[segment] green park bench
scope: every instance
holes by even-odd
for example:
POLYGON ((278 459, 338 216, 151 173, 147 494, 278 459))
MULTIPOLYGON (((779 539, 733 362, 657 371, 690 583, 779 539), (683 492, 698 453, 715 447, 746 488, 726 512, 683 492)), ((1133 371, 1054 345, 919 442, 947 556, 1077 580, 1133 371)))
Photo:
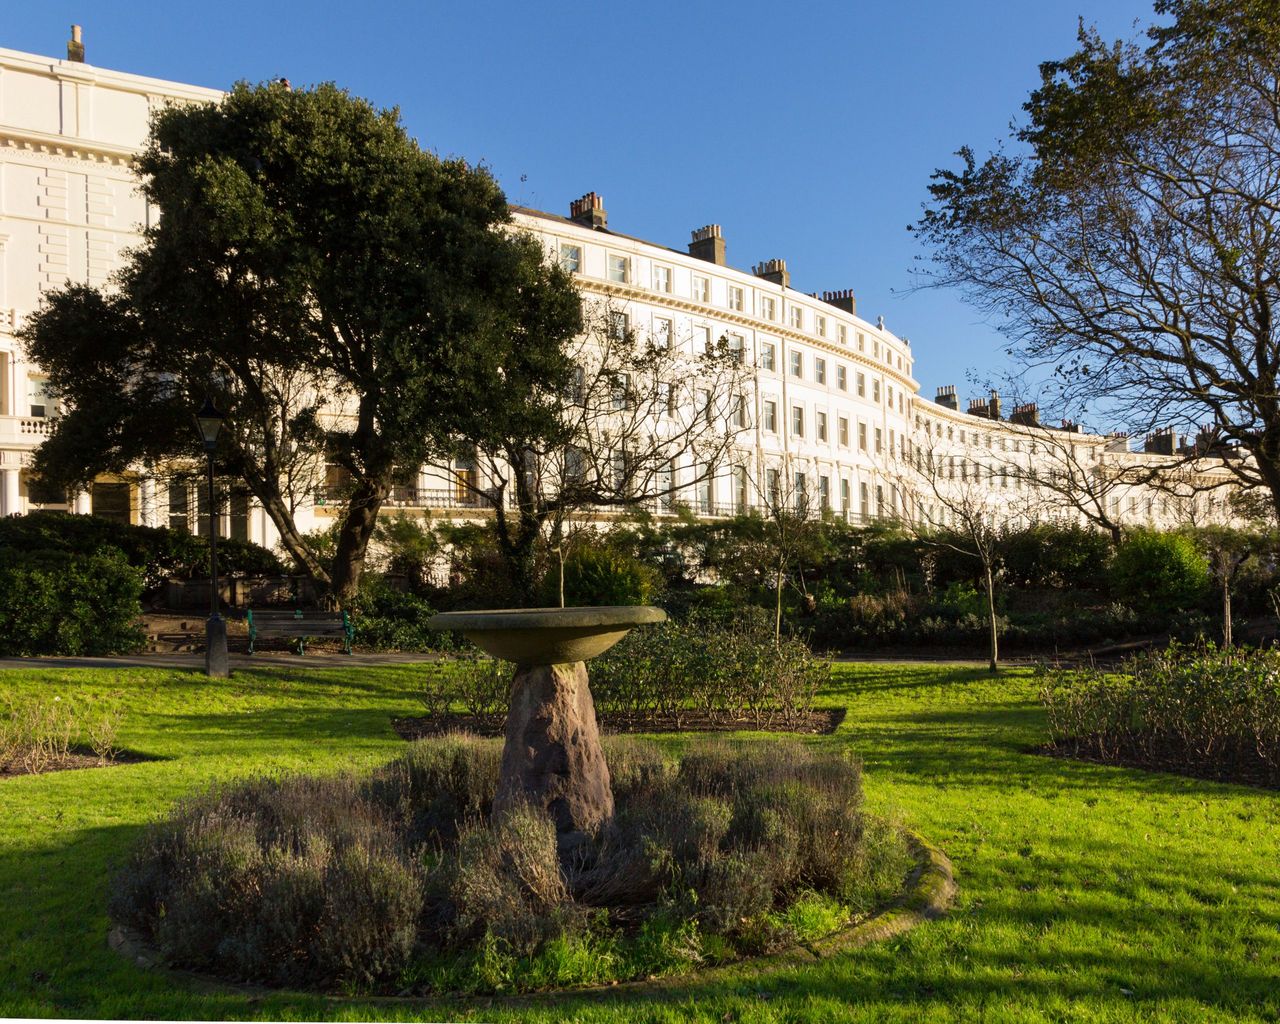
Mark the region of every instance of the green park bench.
POLYGON ((344 643, 344 653, 352 654, 353 629, 346 611, 327 612, 317 611, 262 609, 258 610, 250 609, 246 613, 249 635, 249 655, 255 654, 255 646, 259 637, 287 637, 297 639, 297 654, 305 654, 305 643, 308 638, 342 636, 344 643))

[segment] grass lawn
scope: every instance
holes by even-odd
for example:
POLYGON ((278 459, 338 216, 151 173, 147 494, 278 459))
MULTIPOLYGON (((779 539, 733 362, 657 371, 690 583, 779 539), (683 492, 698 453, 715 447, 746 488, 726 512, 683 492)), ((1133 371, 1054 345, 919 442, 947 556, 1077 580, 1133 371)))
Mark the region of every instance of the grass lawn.
POLYGON ((941 667, 841 666, 824 700, 851 708, 840 732, 811 742, 851 746, 865 760, 869 803, 898 817, 946 850, 954 864, 961 891, 953 915, 891 941, 801 968, 740 967, 711 981, 687 980, 660 992, 482 1002, 469 1005, 335 1001, 293 994, 254 996, 137 969, 106 948, 105 892, 111 864, 176 797, 212 781, 267 770, 324 770, 388 760, 399 748, 388 715, 414 713, 414 667, 314 671, 298 669, 243 672, 227 683, 164 670, 0 671, 0 694, 51 690, 119 701, 126 710, 122 744, 161 761, 0 781, 0 1016, 413 1019, 665 1021, 865 1020, 1280 1021, 1280 797, 1270 792, 1038 757, 1021 751, 1045 738, 1031 679, 1014 671, 994 681, 978 670, 941 667))

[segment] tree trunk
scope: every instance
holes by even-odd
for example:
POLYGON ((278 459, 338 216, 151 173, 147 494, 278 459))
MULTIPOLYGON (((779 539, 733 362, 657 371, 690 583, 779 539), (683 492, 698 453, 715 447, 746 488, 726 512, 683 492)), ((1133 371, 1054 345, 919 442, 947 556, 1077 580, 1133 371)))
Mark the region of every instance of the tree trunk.
POLYGON ((558 558, 558 569, 559 579, 558 583, 559 607, 565 608, 565 559, 563 549, 563 544, 557 546, 556 550, 558 558))
POLYGON ((776 606, 775 623, 775 645, 780 647, 780 639, 782 612, 783 565, 779 564, 777 568, 775 579, 776 606))
POLYGON ((296 562, 299 568, 324 590, 332 587, 330 573, 315 555, 314 551, 298 530, 292 512, 277 489, 269 485, 265 479, 255 474, 241 472, 250 490, 259 501, 268 517, 277 528, 282 546, 296 562))
POLYGON ((994 599, 994 577, 989 564, 985 569, 987 588, 987 597, 989 621, 990 645, 990 654, 989 669, 992 674, 998 673, 998 634, 996 613, 994 599))
POLYGON ((358 484, 347 505, 346 514, 339 531, 331 575, 333 599, 340 608, 349 608, 357 596, 368 546, 376 525, 378 513, 390 489, 381 482, 363 480, 358 484))
POLYGON ((1230 583, 1224 580, 1222 587, 1223 627, 1224 649, 1230 649, 1233 645, 1232 608, 1230 583))

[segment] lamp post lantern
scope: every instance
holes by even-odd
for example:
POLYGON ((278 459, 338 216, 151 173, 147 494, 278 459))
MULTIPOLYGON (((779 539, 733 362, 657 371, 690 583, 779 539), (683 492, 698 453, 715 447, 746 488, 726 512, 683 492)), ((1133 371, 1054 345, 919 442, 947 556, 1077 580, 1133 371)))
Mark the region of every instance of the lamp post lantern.
POLYGON ((219 612, 217 556, 217 537, 218 533, 214 459, 218 437, 224 417, 214 406, 208 397, 196 416, 196 423, 207 456, 208 478, 210 567, 210 611, 206 631, 206 676, 226 678, 230 675, 226 625, 219 612))

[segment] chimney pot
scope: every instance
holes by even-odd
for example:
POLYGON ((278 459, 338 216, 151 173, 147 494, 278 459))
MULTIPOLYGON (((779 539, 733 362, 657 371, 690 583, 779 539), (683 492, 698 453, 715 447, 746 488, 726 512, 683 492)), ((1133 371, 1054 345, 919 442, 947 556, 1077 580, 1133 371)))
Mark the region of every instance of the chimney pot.
POLYGON ((570 203, 570 219, 575 222, 594 229, 605 229, 607 225, 607 213, 603 206, 603 198, 593 191, 570 203))
POLYGON ((71 27, 71 37, 67 44, 67 60, 74 62, 85 62, 85 49, 82 37, 82 27, 74 23, 71 27))
POLYGON ((790 286, 790 277, 785 260, 774 258, 753 266, 753 274, 762 279, 780 285, 785 288, 790 286))
POLYGON ((725 253, 725 244, 719 224, 711 224, 694 230, 691 234, 691 241, 688 247, 689 254, 696 258, 722 266, 726 265, 725 253))
POLYGON ((938 386, 934 403, 958 412, 959 404, 955 385, 938 386))
POLYGON ((852 288, 833 291, 824 291, 821 296, 824 301, 852 315, 856 315, 856 301, 852 288))

